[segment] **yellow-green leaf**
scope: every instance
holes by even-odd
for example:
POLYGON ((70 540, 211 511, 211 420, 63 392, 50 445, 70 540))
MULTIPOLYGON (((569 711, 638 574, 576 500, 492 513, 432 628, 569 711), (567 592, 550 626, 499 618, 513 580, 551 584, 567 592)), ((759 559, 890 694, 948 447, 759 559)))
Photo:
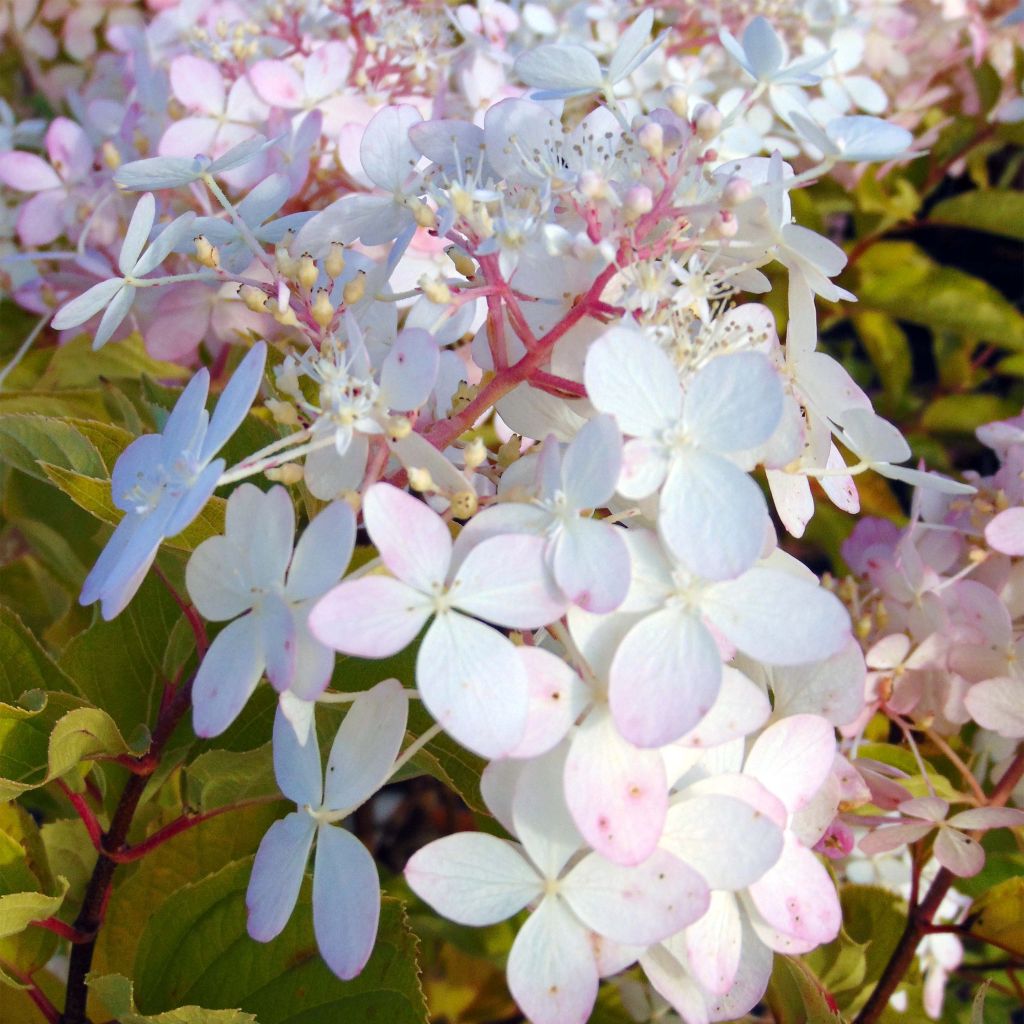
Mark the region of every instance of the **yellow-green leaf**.
POLYGON ((87 978, 90 995, 100 1000, 120 1024, 258 1024, 254 1015, 235 1009, 210 1010, 195 1006, 185 1006, 154 1015, 139 1014, 135 1006, 133 984, 130 980, 120 975, 102 975, 90 974, 87 978))

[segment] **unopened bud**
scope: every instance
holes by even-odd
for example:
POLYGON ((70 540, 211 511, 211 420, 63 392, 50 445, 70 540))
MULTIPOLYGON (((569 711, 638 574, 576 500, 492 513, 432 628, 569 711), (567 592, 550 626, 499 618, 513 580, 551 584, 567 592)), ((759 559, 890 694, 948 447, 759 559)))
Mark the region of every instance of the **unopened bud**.
POLYGON ((697 134, 702 140, 707 141, 715 137, 721 129, 723 119, 721 114, 716 107, 708 103, 703 103, 696 110, 694 116, 694 127, 697 134))
POLYGON ((740 205, 751 198, 753 191, 751 184, 747 179, 737 176, 733 176, 727 182, 722 194, 722 202, 725 207, 730 208, 740 205))
POLYGON ((409 484, 412 489, 422 493, 429 492, 436 492, 438 489, 429 471, 424 468, 412 468, 408 470, 408 476, 409 484))
POLYGON ((301 327, 301 326, 292 308, 289 304, 284 310, 279 309, 273 314, 275 320, 283 326, 290 327, 301 327))
POLYGON ((296 463, 288 463, 279 467, 267 469, 264 474, 269 480, 281 483, 287 486, 298 483, 302 479, 304 474, 303 467, 296 463))
POLYGON ((315 262, 310 253, 304 253, 300 258, 298 262, 297 278, 301 286, 310 291, 315 285, 319 276, 319 271, 315 262))
POLYGON ((357 276, 350 281, 344 286, 343 293, 343 300, 346 305, 352 305, 358 302, 364 297, 366 288, 364 271, 358 271, 357 276))
POLYGON ((239 291, 239 296, 245 304, 247 308, 254 312, 266 312, 267 295, 261 289, 248 285, 243 285, 239 291))
POLYGON ((653 194, 648 186, 634 185, 626 193, 623 209, 627 222, 636 220, 653 209, 653 194))
POLYGON ((275 248, 275 262, 278 270, 284 277, 293 277, 296 269, 296 262, 291 255, 289 251, 289 247, 292 239, 292 233, 288 231, 275 248))
POLYGON ((335 313, 335 309, 330 300, 328 290, 323 288, 318 290, 315 301, 312 306, 312 316, 316 323, 322 328, 326 328, 332 323, 335 313))
POLYGON ((117 170, 122 162, 121 157, 115 145, 109 140, 105 140, 101 147, 101 154, 104 165, 111 170, 117 170))
POLYGON ((735 215, 727 210, 719 210, 713 217, 709 225, 708 232, 713 236, 720 238, 731 238, 736 235, 738 228, 738 221, 735 215))
POLYGON ((422 228, 429 229, 435 228, 437 224, 436 214, 429 206, 422 202, 414 203, 412 209, 414 219, 418 226, 422 228))
POLYGON ((331 242, 329 253, 324 264, 325 271, 330 278, 337 279, 342 273, 345 267, 344 248, 342 244, 338 242, 331 242))
POLYGON ((661 160, 664 154, 664 133, 660 124, 652 121, 647 123, 639 130, 637 138, 640 146, 653 160, 661 160))
POLYGON ((450 289, 446 283, 438 277, 433 279, 424 274, 418 282, 420 288, 429 301, 437 305, 446 305, 452 302, 453 297, 450 289))
POLYGON ((297 411, 294 405, 290 403, 270 398, 264 401, 264 405, 277 423, 289 426, 296 426, 300 423, 297 411))
POLYGON ((487 456, 487 449, 482 439, 478 437, 468 444, 464 450, 464 461, 466 469, 471 472, 481 465, 485 460, 487 456))
POLYGON ((473 279, 477 270, 476 264, 470 256, 460 247, 455 245, 451 245, 446 249, 446 253, 454 265, 457 272, 468 279, 473 279))
POLYGON ((409 436, 412 431, 412 424, 408 418, 401 416, 394 416, 389 419, 387 426, 388 435, 394 440, 401 440, 409 436))
POLYGON ((687 117, 688 107, 688 96, 685 89, 679 85, 672 85, 666 91, 665 95, 668 108, 677 116, 684 119, 687 117))
POLYGON ((579 177, 579 190, 588 200, 596 201, 606 198, 609 190, 607 181, 604 176, 592 170, 584 170, 579 177))
POLYGON ((520 457, 522 438, 520 435, 514 434, 500 446, 497 452, 497 463, 502 468, 507 468, 520 457))
POLYGON ((219 267, 219 254, 217 248, 209 242, 205 236, 199 234, 194 240, 197 261, 203 266, 212 269, 219 267))
POLYGON ((471 490, 462 490, 452 495, 450 502, 451 509, 453 517, 459 519, 466 519, 475 514, 478 508, 478 499, 476 493, 471 490))

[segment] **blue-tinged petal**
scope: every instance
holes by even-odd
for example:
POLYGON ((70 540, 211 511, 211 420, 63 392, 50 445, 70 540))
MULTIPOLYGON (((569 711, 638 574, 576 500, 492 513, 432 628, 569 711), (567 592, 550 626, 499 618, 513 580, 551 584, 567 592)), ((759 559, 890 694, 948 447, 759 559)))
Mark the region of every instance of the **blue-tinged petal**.
POLYGON ((321 596, 339 581, 349 563, 354 547, 356 527, 354 511, 346 502, 334 502, 320 512, 303 532, 295 549, 288 572, 286 593, 290 601, 298 601, 321 596))
POLYGON ((367 850, 357 838, 343 829, 332 825, 322 825, 318 833, 313 888, 314 930, 320 952, 330 969, 345 981, 357 976, 368 961, 375 942, 380 912, 380 884, 375 862, 367 850))
POLYGON ((307 735, 302 735, 304 730, 297 731, 286 710, 279 705, 275 718, 273 729, 273 750, 275 773, 278 785, 284 795, 299 805, 319 808, 322 802, 323 778, 318 741, 315 728, 311 729, 307 735))
POLYGON ((208 392, 209 380, 209 371, 203 367, 195 375, 179 396, 164 426, 162 433, 162 441, 165 455, 168 459, 168 464, 173 461, 174 457, 191 448, 195 442, 205 414, 205 404, 208 392))
POLYGON ((233 722, 250 697, 261 677, 265 666, 258 619, 252 615, 246 615, 229 624, 214 640, 203 659, 193 685, 193 729, 199 737, 210 737, 219 735, 233 722))
POLYGON ((246 897, 248 935, 257 941, 266 942, 275 938, 283 929, 291 915, 297 900, 316 829, 314 820, 305 812, 293 812, 273 824, 263 838, 255 858, 246 897))
POLYGON ((92 348, 96 350, 103 346, 110 338, 126 317, 135 299, 135 288, 122 282, 122 286, 114 295, 104 313, 92 342, 92 348))
POLYGON ((215 490, 219 478, 225 467, 223 460, 216 460, 205 467, 189 488, 172 505, 173 511, 167 521, 163 536, 174 537, 183 530, 195 519, 215 490))
POLYGON ((292 609, 280 595, 266 593, 254 613, 259 618, 262 645, 267 666, 267 677, 279 693, 289 689, 294 678, 296 663, 297 629, 292 609))
POLYGON ((284 205, 290 194, 290 183, 285 175, 276 173, 270 175, 254 187, 237 205, 237 212, 251 229, 261 225, 284 205))
POLYGON ((155 190, 178 187, 199 179, 203 169, 203 163, 195 158, 169 157, 153 157, 124 164, 114 173, 114 181, 117 186, 128 191, 155 190))
POLYGON ((127 229, 119 254, 118 267, 123 275, 131 274, 150 235, 155 219, 156 205, 152 193, 146 192, 137 202, 127 229))
POLYGON ((122 278, 112 278, 98 283, 63 306, 53 318, 52 325, 56 330, 64 330, 78 326, 94 316, 107 305, 123 286, 122 278))
POLYGON ((157 268, 175 248, 190 230, 195 219, 195 214, 190 211, 181 215, 165 228, 142 255, 133 268, 126 272, 135 277, 143 277, 157 268))
POLYGON ((258 392, 266 358, 266 343, 261 341, 253 346, 238 366, 220 397, 212 417, 202 446, 201 459, 211 458, 235 432, 249 410, 258 392))

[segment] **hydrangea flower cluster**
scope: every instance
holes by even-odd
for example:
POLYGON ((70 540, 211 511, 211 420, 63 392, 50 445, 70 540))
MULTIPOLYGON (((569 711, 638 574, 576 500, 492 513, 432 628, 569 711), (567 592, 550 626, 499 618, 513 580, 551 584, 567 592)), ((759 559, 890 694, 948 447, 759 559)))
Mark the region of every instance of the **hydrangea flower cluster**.
MULTIPOLYGON (((775 953, 803 954, 838 937, 843 914, 823 855, 848 854, 859 834, 862 854, 886 853, 932 835, 939 864, 961 876, 980 868, 976 829, 1021 825, 1022 812, 908 792, 894 775, 856 758, 861 731, 878 710, 902 729, 944 735, 972 718, 995 769, 1024 731, 1016 604, 1024 543, 1023 424, 994 424, 984 436, 1004 462, 997 475, 964 484, 906 465, 911 448, 836 360, 817 348, 815 299, 855 301, 835 280, 847 261, 837 243, 794 222, 791 192, 839 167, 911 158, 916 95, 892 92, 911 68, 876 75, 887 39, 873 2, 812 4, 777 26, 726 3, 712 34, 696 5, 667 3, 627 18, 622 4, 191 3, 166 3, 145 23, 129 5, 75 4, 60 25, 65 52, 80 61, 102 35, 110 46, 87 69, 55 64, 57 20, 45 6, 15 5, 5 30, 39 58, 40 89, 75 88, 74 117, 14 127, 0 156, 6 203, 22 203, 13 229, 23 250, 3 263, 14 299, 68 339, 85 331, 98 349, 138 331, 154 356, 199 368, 161 430, 132 442, 112 470, 113 501, 125 514, 80 595, 111 619, 131 601, 164 540, 185 531, 218 487, 227 489, 225 528, 191 553, 185 583, 196 613, 222 627, 200 661, 192 691, 194 732, 216 737, 239 716, 264 674, 279 696, 273 739, 277 784, 297 809, 271 826, 257 855, 247 898, 250 936, 268 942, 286 927, 314 843, 313 922, 322 957, 340 978, 356 976, 372 952, 380 905, 374 860, 342 823, 442 733, 485 761, 483 796, 503 834, 459 833, 426 845, 405 868, 412 892, 452 921, 481 927, 530 911, 508 955, 509 990, 535 1024, 587 1021, 601 981, 634 966, 688 1024, 741 1017, 763 997, 775 953), (826 585, 780 547, 777 525, 799 538, 814 512, 813 480, 840 510, 858 511, 857 476, 869 470, 920 488, 908 528, 864 520, 845 551, 856 578, 826 585), (384 661, 412 647, 415 678, 345 693, 335 656, 384 661), (229 466, 216 456, 246 417, 273 427, 276 439, 229 466), (767 267, 783 282, 789 322, 781 339, 771 310, 748 297, 771 290, 767 267), (318 732, 324 704, 349 705, 322 772, 318 732), (419 700, 434 724, 407 741, 408 701, 419 700), (225 383, 212 416, 204 410, 211 374, 225 383)), ((971 8, 962 13, 980 47, 1003 31, 971 8)), ((905 30, 930 4, 881 4, 905 30)))

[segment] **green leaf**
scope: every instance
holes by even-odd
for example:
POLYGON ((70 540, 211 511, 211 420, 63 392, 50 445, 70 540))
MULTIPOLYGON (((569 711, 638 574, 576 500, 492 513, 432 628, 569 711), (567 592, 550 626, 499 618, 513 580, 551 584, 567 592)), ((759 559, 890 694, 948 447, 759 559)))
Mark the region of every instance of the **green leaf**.
POLYGON ((80 419, 71 419, 67 422, 92 444, 102 459, 104 470, 100 475, 109 476, 117 460, 128 445, 135 439, 135 435, 115 424, 103 421, 80 419))
POLYGON ((271 744, 267 743, 252 751, 238 752, 215 749, 202 754, 184 769, 186 801, 189 807, 203 813, 228 804, 279 794, 275 777, 271 744))
POLYGON ((54 916, 62 904, 67 888, 66 879, 58 879, 60 892, 52 896, 37 892, 22 892, 0 895, 0 940, 19 934, 33 922, 54 916))
POLYGON ((1024 877, 1019 876, 1002 882, 974 901, 966 920, 966 925, 975 937, 1006 950, 1017 957, 1024 956, 1024 877))
POLYGON ((150 578, 145 581, 125 611, 109 622, 97 617, 92 625, 69 643, 60 657, 59 664, 64 673, 74 681, 78 692, 93 704, 106 710, 118 724, 125 735, 130 735, 140 724, 151 725, 155 722, 165 681, 163 660, 176 624, 182 617, 179 608, 164 586, 156 579, 150 578))
POLYGON ((853 316, 853 323, 878 374, 887 396, 892 400, 897 400, 904 394, 912 376, 912 359, 907 335, 891 317, 883 313, 869 311, 853 316))
POLYGON ((180 365, 155 359, 146 352, 141 336, 136 333, 123 340, 94 352, 89 335, 80 335, 68 343, 53 350, 53 355, 39 382, 40 387, 56 389, 93 386, 99 377, 114 380, 134 380, 144 373, 165 380, 186 380, 192 373, 180 365))
POLYGON ((100 1000, 120 1024, 258 1024, 254 1015, 235 1009, 211 1010, 195 1006, 186 1006, 155 1015, 145 1015, 138 1013, 135 1006, 132 981, 120 975, 102 975, 91 974, 86 978, 90 994, 100 1000))
POLYGON ((831 997, 807 964, 797 958, 776 954, 766 998, 775 1016, 776 1024, 843 1024, 843 1019, 832 1004, 831 997))
POLYGON ((105 419, 107 412, 102 391, 94 389, 73 389, 50 391, 32 391, 0 392, 0 414, 26 413, 61 418, 105 419))
POLYGON ((44 847, 48 865, 54 874, 65 877, 69 883, 68 900, 73 904, 79 903, 83 897, 98 855, 80 818, 76 817, 47 822, 40 829, 40 840, 44 847))
POLYGON ((936 329, 943 329, 1017 350, 1024 349, 1024 316, 999 292, 984 281, 956 269, 939 265, 911 242, 890 241, 875 244, 864 253, 857 265, 858 279, 851 288, 858 297, 858 311, 871 310, 886 313, 898 319, 936 329))
POLYGON ((928 221, 959 225, 1001 235, 1018 240, 1024 240, 1024 192, 1008 189, 987 189, 966 192, 941 201, 933 207, 928 217, 928 221))
POLYGON ((381 1020, 393 1024, 425 1024, 426 1010, 416 964, 417 945, 399 901, 384 898, 375 950, 363 972, 349 983, 338 980, 319 958, 312 932, 310 887, 307 880, 289 924, 274 942, 263 945, 249 940, 245 931, 245 894, 251 869, 251 860, 232 862, 216 873, 176 892, 153 914, 140 943, 134 971, 140 1007, 154 1013, 189 1001, 212 1007, 237 1006, 257 1015, 262 1024, 334 1024, 341 1021, 381 1020))
POLYGON ((15 704, 25 692, 33 690, 74 690, 74 685, 65 673, 54 663, 17 616, 4 606, 0 604, 0 703, 15 704))
MULTIPOLYGON (((110 525, 116 525, 124 515, 114 504, 111 496, 109 479, 97 479, 56 465, 40 463, 48 478, 79 506, 110 525)), ((200 543, 209 537, 223 532, 226 503, 224 499, 213 497, 207 503, 194 521, 182 532, 172 538, 166 538, 164 542, 168 547, 191 552, 200 543)))
POLYGON ((0 416, 0 444, 6 461, 27 473, 44 480, 48 477, 40 467, 41 463, 50 464, 75 471, 89 477, 104 476, 106 472, 103 461, 95 446, 72 425, 64 420, 35 415, 16 414, 0 416))
POLYGON ((926 430, 936 433, 972 436, 978 426, 1015 415, 1020 411, 1019 404, 992 394, 969 394, 965 393, 939 397, 928 405, 922 414, 921 426, 926 430))

